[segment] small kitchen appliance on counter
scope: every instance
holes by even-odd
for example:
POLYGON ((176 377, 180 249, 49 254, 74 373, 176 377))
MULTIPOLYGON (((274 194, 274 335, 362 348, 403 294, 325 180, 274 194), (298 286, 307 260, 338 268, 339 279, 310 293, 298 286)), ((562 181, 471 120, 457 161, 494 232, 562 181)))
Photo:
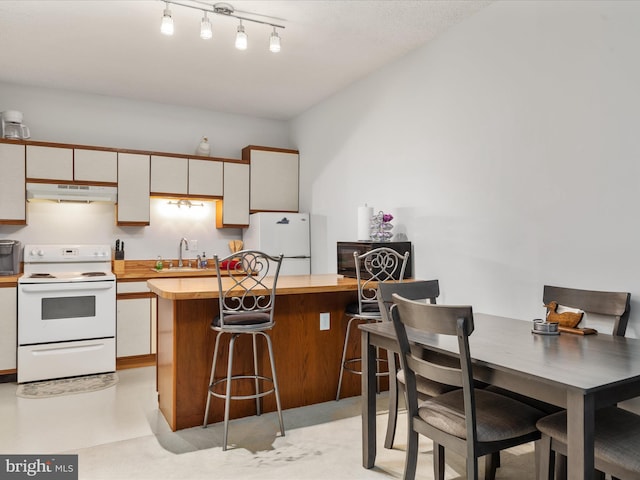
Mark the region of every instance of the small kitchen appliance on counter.
POLYGON ((18 275, 20 272, 20 242, 15 240, 0 240, 0 276, 18 275))
POLYGON ((2 131, 2 138, 13 139, 17 140, 30 138, 30 131, 28 127, 22 123, 23 121, 23 116, 22 112, 11 110, 3 111, 0 117, 0 124, 2 131))
POLYGON ((18 341, 17 378, 19 383, 116 371, 116 279, 111 270, 111 245, 24 245, 24 274, 18 281, 18 341))

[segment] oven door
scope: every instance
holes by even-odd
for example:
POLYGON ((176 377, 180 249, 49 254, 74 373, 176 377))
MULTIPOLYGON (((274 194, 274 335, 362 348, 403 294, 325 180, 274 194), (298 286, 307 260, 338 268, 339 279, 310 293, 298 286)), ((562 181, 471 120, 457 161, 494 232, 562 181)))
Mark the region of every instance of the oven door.
POLYGON ((116 304, 115 281, 18 284, 18 345, 24 345, 97 338, 114 337, 116 328, 116 304))

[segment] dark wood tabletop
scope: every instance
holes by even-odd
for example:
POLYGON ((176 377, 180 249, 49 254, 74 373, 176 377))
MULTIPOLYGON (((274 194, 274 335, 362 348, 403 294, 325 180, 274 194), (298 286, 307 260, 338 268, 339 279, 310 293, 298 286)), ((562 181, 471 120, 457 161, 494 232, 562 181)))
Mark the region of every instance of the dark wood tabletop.
MULTIPOLYGON (((583 336, 564 333, 557 335, 543 335, 531 333, 532 322, 478 313, 474 315, 475 329, 469 339, 474 368, 474 376, 479 380, 566 408, 568 412, 569 452, 569 479, 589 479, 593 473, 593 413, 595 409, 640 395, 640 339, 627 338, 601 334, 583 336)), ((370 469, 375 461, 375 418, 375 404, 370 401, 375 394, 375 365, 372 360, 372 349, 374 345, 397 351, 392 323, 361 324, 363 347, 363 443, 363 465, 370 469)), ((429 349, 452 355, 457 354, 457 340, 408 330, 409 340, 429 349)))

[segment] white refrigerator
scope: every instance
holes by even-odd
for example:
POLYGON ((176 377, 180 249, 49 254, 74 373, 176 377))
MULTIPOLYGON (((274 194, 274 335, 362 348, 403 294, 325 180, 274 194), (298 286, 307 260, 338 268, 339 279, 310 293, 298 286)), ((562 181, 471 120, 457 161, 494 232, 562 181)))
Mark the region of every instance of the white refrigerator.
POLYGON ((243 230, 243 248, 259 250, 274 256, 283 254, 284 258, 280 271, 280 275, 305 275, 310 274, 310 227, 309 214, 305 213, 262 212, 250 215, 249 227, 243 230))

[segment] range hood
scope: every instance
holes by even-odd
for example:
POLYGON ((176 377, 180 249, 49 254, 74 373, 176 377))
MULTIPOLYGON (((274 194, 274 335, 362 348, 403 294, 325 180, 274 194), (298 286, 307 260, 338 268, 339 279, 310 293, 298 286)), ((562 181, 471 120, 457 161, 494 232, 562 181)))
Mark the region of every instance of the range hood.
POLYGON ((63 202, 86 203, 97 202, 116 203, 117 199, 117 188, 108 186, 77 185, 63 184, 31 183, 26 184, 27 201, 50 201, 63 202))

